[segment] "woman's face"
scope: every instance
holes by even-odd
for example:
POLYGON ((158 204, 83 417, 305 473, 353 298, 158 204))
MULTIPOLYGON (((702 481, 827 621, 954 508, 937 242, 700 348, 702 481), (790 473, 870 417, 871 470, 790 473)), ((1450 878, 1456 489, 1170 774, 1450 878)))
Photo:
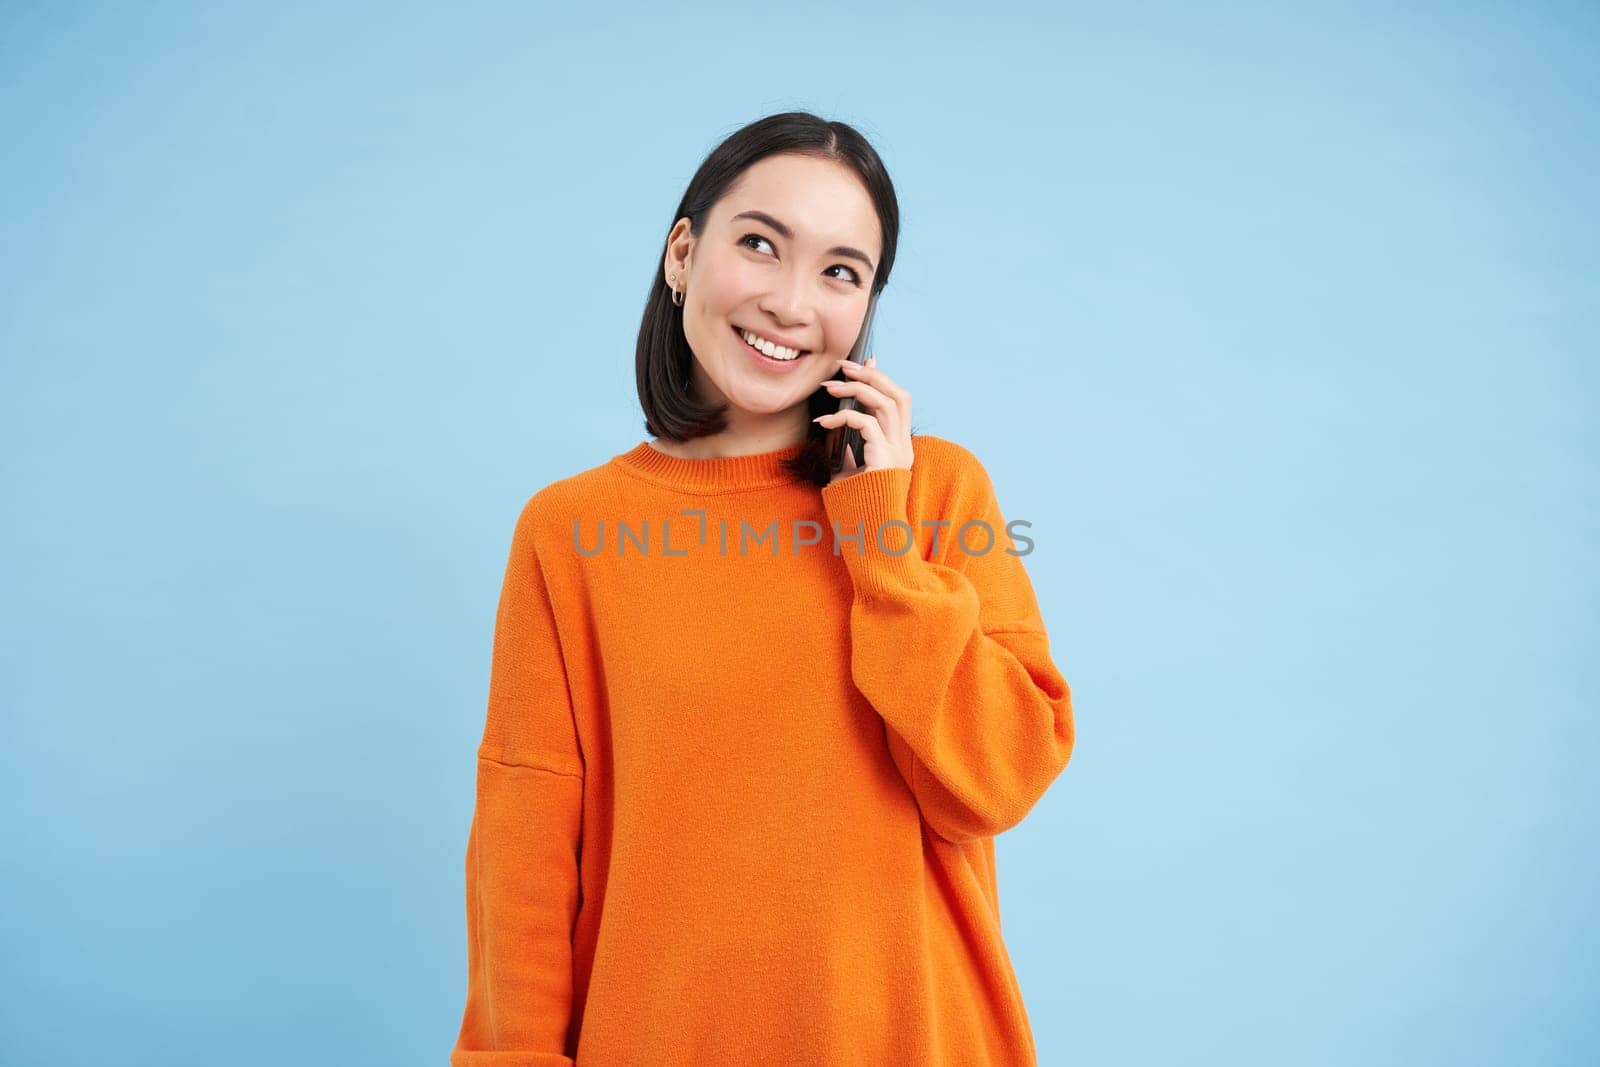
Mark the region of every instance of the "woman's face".
POLYGON ((860 333, 881 248, 881 228, 869 194, 855 173, 842 164, 800 155, 771 155, 750 166, 712 209, 700 237, 691 235, 687 217, 678 221, 669 237, 665 269, 685 295, 682 310, 685 334, 695 357, 695 393, 702 402, 728 401, 738 413, 757 417, 790 413, 838 371, 837 360, 846 356, 860 333), (744 331, 805 353, 791 360, 775 359, 747 345, 744 331))

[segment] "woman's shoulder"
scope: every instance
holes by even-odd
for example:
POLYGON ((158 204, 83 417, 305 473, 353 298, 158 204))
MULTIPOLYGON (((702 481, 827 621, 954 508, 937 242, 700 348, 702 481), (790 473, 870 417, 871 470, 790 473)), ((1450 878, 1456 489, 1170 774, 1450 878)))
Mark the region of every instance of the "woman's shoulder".
POLYGON ((981 469, 982 465, 976 454, 968 447, 950 438, 924 433, 913 433, 911 437, 916 463, 928 459, 937 467, 947 470, 960 470, 981 469))
POLYGON ((927 490, 946 499, 969 499, 980 498, 991 491, 991 482, 987 469, 972 449, 950 438, 929 434, 911 434, 914 456, 912 468, 914 482, 921 481, 927 490))
POLYGON ((614 496, 614 465, 608 460, 582 470, 547 481, 525 497, 517 521, 518 531, 542 541, 552 537, 570 537, 570 528, 574 517, 583 517, 614 496))

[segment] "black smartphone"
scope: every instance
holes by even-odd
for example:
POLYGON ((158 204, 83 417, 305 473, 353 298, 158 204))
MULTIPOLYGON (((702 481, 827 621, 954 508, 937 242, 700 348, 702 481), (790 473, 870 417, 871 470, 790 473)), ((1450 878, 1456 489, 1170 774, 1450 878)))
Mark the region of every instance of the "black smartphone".
MULTIPOLYGON (((834 429, 829 445, 828 458, 830 469, 836 472, 842 468, 845 448, 850 448, 858 467, 864 466, 864 440, 860 431, 853 426, 843 425, 834 429)), ((872 327, 879 293, 875 291, 870 297, 863 321, 855 343, 847 356, 850 361, 863 366, 869 354, 872 327)), ((838 411, 858 410, 859 406, 854 396, 843 396, 838 403, 838 411)))

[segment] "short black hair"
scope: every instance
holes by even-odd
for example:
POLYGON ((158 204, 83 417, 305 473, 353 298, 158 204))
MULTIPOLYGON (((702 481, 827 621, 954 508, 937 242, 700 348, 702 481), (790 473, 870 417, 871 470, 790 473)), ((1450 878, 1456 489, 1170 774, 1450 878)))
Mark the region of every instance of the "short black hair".
MULTIPOLYGON (((869 293, 875 297, 887 284, 895 257, 899 226, 899 211, 894 186, 876 150, 859 131, 846 123, 826 120, 809 112, 791 111, 766 116, 738 129, 709 153, 694 174, 668 226, 668 234, 680 218, 689 217, 692 234, 700 236, 711 209, 748 167, 765 157, 782 153, 806 155, 845 164, 861 178, 875 207, 882 231, 882 248, 869 293)), ((649 435, 679 442, 726 430, 726 405, 701 405, 679 383, 692 382, 693 355, 684 332, 682 318, 662 273, 658 249, 636 347, 637 390, 649 435)), ((787 463, 791 470, 820 486, 827 485, 832 474, 827 463, 826 440, 829 429, 811 421, 805 448, 787 463)), ((818 389, 807 401, 811 417, 838 410, 838 398, 818 389)))

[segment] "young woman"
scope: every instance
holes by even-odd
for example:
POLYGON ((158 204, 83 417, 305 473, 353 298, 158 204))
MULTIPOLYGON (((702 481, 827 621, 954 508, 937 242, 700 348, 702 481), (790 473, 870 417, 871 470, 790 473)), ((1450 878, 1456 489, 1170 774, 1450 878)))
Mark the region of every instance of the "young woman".
POLYGON ((993 837, 1018 823, 1066 766, 1075 739, 1069 687, 1053 663, 1037 601, 981 463, 959 443, 911 431, 911 395, 879 366, 842 363, 893 263, 899 226, 895 191, 877 154, 852 127, 799 112, 769 116, 733 134, 700 165, 675 213, 636 347, 638 387, 650 440, 534 493, 518 516, 497 615, 488 705, 466 861, 469 983, 452 1065, 1034 1064, 1033 1034, 1000 930, 993 837), (864 458, 828 470, 826 437, 851 425, 863 434, 864 458))

